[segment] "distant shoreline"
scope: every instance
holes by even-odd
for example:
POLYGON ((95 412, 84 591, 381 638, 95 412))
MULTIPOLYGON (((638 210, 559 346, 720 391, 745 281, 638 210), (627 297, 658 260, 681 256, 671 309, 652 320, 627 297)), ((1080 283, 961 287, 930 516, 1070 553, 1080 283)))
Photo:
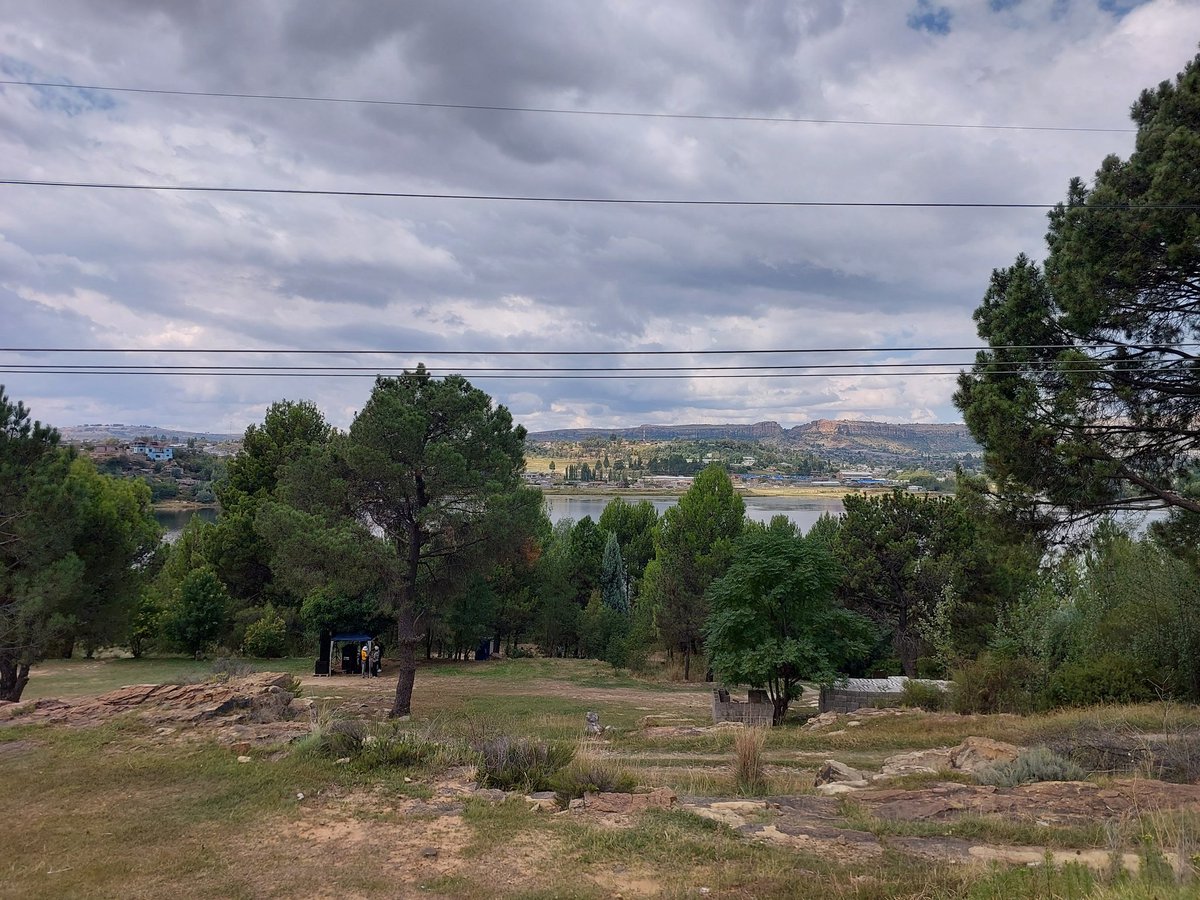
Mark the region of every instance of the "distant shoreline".
MULTIPOLYGON (((796 485, 747 487, 738 485, 734 488, 740 495, 748 497, 785 497, 831 499, 840 500, 849 494, 890 492, 893 487, 865 488, 853 489, 842 487, 812 487, 796 485)), ((626 488, 607 484, 602 487, 585 487, 577 485, 568 487, 541 487, 543 494, 553 496, 594 496, 679 497, 686 491, 678 489, 626 488)))
POLYGON ((152 504, 153 510, 169 511, 167 512, 207 509, 219 510, 219 503, 214 502, 208 503, 203 503, 195 501, 181 500, 163 500, 152 504))

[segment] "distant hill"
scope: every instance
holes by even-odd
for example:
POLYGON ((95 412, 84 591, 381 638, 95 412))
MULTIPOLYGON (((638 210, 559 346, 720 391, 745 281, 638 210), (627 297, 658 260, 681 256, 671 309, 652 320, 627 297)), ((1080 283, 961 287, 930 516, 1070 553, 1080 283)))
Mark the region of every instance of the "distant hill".
POLYGON ((61 426, 57 427, 65 441, 77 443, 82 442, 100 443, 111 438, 123 442, 145 437, 172 443, 181 443, 193 438, 199 441, 217 443, 242 440, 243 434, 235 434, 186 431, 151 425, 129 425, 119 423, 115 424, 94 424, 61 426))
POLYGON ((786 429, 775 421, 742 424, 641 425, 634 427, 609 429, 591 428, 563 429, 530 433, 529 440, 544 442, 573 442, 593 438, 606 438, 613 435, 629 440, 661 441, 674 440, 735 440, 771 443, 799 450, 829 454, 859 453, 887 456, 977 454, 981 451, 964 424, 921 424, 834 420, 816 420, 786 429))

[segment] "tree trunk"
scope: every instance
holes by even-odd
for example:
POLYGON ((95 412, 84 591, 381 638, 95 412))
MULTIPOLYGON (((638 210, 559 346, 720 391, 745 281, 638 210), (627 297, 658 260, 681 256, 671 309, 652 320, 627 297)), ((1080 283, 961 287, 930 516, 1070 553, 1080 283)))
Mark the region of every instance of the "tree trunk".
POLYGON ((895 637, 895 648, 899 657, 904 675, 914 679, 917 675, 918 639, 906 631, 898 630, 895 637))
POLYGON ((690 664, 691 658, 690 649, 690 645, 685 645, 684 650, 684 681, 690 681, 690 664))
MULTIPOLYGON (((419 575, 420 552, 423 540, 419 529, 414 525, 413 530, 406 535, 405 566, 397 614, 397 630, 399 667, 394 704, 389 714, 390 718, 405 718, 411 716, 411 704, 416 668, 416 648, 425 636, 418 628, 416 609, 416 593, 419 575)), ((418 493, 423 494, 423 488, 418 478, 418 493)))
POLYGON ((783 693, 772 698, 773 706, 773 715, 772 722, 773 726, 781 726, 788 710, 790 701, 786 693, 783 693))
POLYGON ((30 664, 21 664, 9 659, 0 659, 0 701, 18 702, 29 679, 30 664))

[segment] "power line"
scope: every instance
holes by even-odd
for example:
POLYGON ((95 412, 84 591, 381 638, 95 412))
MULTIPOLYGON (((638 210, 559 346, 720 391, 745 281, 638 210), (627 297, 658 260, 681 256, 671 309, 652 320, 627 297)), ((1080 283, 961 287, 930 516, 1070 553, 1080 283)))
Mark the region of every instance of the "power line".
POLYGON ((613 357, 618 356, 646 356, 783 355, 816 354, 941 352, 1084 349, 1131 349, 1141 351, 1164 351, 1189 347, 1200 347, 1200 342, 1140 345, 1112 341, 1075 344, 960 345, 944 346, 838 347, 707 349, 692 350, 662 349, 583 350, 538 349, 528 350, 460 350, 427 348, 418 350, 394 349, 315 348, 303 349, 271 348, 155 348, 135 347, 113 348, 57 347, 0 347, 0 353, 93 354, 132 354, 279 355, 343 355, 347 356, 390 355, 419 357, 558 356, 564 357, 581 356, 613 357))
MULTIPOLYGON (((881 208, 904 209, 1050 209, 1062 202, 1046 203, 971 201, 856 201, 689 199, 529 195, 294 188, 197 185, 143 184, 25 179, 0 179, 0 185, 104 190, 194 193, 251 194, 499 202, 616 205, 796 208, 881 208)), ((1093 204, 1074 208, 1092 211, 1115 210, 1172 210, 1187 211, 1200 210, 1200 204, 1145 203, 1141 204, 1093 204)))
MULTIPOLYGON (((602 373, 735 371, 740 372, 782 372, 803 370, 906 369, 939 367, 954 370, 975 366, 975 361, 915 361, 903 362, 875 361, 828 364, 714 365, 629 366, 539 367, 484 366, 478 367, 426 366, 425 372, 433 376, 449 374, 496 375, 515 373, 541 373, 548 374, 597 372, 602 373)), ((120 370, 124 375, 131 371, 169 373, 173 372, 226 374, 312 372, 316 374, 328 372, 397 373, 411 374, 415 366, 250 365, 244 364, 208 365, 199 364, 75 363, 76 367, 90 371, 120 370)), ((1098 371, 1101 367, 1118 365, 1121 371, 1139 371, 1151 368, 1176 372, 1183 366, 1190 366, 1190 360, 1139 359, 1100 357, 1083 360, 1015 360, 985 364, 991 372, 997 367, 1021 371, 1076 372, 1098 371)), ((61 369, 68 364, 52 363, 47 364, 6 362, 0 364, 15 370, 35 372, 61 369)))
POLYGON ((208 91, 85 85, 59 82, 0 80, 0 85, 12 86, 153 95, 384 106, 415 108, 627 118, 735 122, 947 129, 1082 133, 1134 133, 1136 129, 1074 126, 1054 126, 843 119, 719 114, 647 112, 639 111, 451 103, 427 101, 208 91))

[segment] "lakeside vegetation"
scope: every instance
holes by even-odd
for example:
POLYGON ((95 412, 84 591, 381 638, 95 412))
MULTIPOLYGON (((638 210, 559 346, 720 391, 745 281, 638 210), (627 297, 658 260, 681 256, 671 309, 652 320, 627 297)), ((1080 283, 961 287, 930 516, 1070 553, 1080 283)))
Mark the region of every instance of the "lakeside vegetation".
MULTIPOLYGON (((1196 339, 1200 339, 1197 220, 1179 210, 1200 204, 1200 56, 1175 81, 1143 94, 1134 107, 1139 147, 1129 160, 1108 159, 1091 187, 1075 181, 1052 216, 1047 260, 997 269, 975 318, 989 347, 960 379, 956 401, 985 452, 983 472, 957 471, 953 496, 900 490, 846 496, 844 517, 825 516, 804 534, 784 518, 750 523, 727 461, 683 451, 628 459, 623 444, 586 448, 606 455, 568 464, 580 481, 619 483, 633 470, 695 476, 677 504, 659 515, 652 503, 613 499, 598 518, 549 523, 538 491, 524 484, 526 434, 503 407, 458 375, 435 379, 423 368, 378 380, 347 431, 333 428, 312 402, 280 400, 246 433, 241 452, 209 482, 223 512, 212 524, 194 518, 174 545, 161 545, 147 484, 101 472, 0 389, 0 701, 13 722, 0 727, 0 755, 19 776, 0 801, 9 820, 6 882, 29 892, 124 889, 153 893, 186 876, 216 895, 266 892, 255 871, 293 858, 296 840, 327 848, 273 889, 297 892, 321 875, 352 891, 386 891, 387 880, 363 869, 382 847, 350 837, 378 826, 394 841, 444 814, 402 803, 456 797, 445 854, 455 860, 414 887, 451 896, 490 892, 489 853, 535 859, 512 890, 599 896, 632 867, 660 894, 678 893, 673 877, 743 896, 1185 896, 1195 890, 1200 742, 1200 489, 1196 339), (197 731, 173 740, 131 715, 77 729, 16 721, 52 692, 90 694, 132 676, 186 682, 205 677, 204 655, 262 657, 290 672, 306 671, 319 637, 342 631, 377 636, 388 649, 389 686, 365 678, 300 684, 318 699, 310 733, 233 756, 197 731), (1065 824, 1019 816, 957 816, 910 823, 834 797, 790 831, 762 832, 814 800, 815 762, 832 752, 879 775, 887 751, 940 748, 972 736, 1018 742, 1011 769, 983 777, 928 767, 885 784, 930 802, 964 788, 1011 799, 1019 759, 1031 784, 1074 783, 1033 798, 1132 793, 1126 817, 1065 824), (908 683, 904 712, 861 716, 824 731, 808 728, 813 688, 847 676, 892 676, 947 678, 947 692, 908 683), (687 794, 691 807, 641 810, 616 823, 540 814, 523 791, 575 794, 628 794, 632 783, 687 794), (764 691, 773 706, 773 729, 707 727, 711 683, 764 691), (1040 869, 946 865, 960 839, 985 840, 992 860, 1044 862, 1040 869), (822 856, 822 827, 881 850, 876 857, 822 856), (1169 512, 1143 535, 1123 531, 1113 513, 1155 507, 1169 512), (70 805, 104 812, 87 842, 66 821, 70 805), (1099 851, 1108 868, 1060 862, 1060 849, 1099 851), (582 713, 598 709, 606 724, 581 745, 582 713), (1135 805, 1173 792, 1187 801, 1164 812, 1135 805), (523 790, 479 796, 478 782, 523 790), (497 644, 507 660, 475 667, 497 644), (115 646, 135 660, 92 659, 115 646), (285 837, 257 843, 267 821, 285 837), (349 844, 348 867, 325 868, 349 844)), ((775 463, 814 470, 820 459, 775 463)))

